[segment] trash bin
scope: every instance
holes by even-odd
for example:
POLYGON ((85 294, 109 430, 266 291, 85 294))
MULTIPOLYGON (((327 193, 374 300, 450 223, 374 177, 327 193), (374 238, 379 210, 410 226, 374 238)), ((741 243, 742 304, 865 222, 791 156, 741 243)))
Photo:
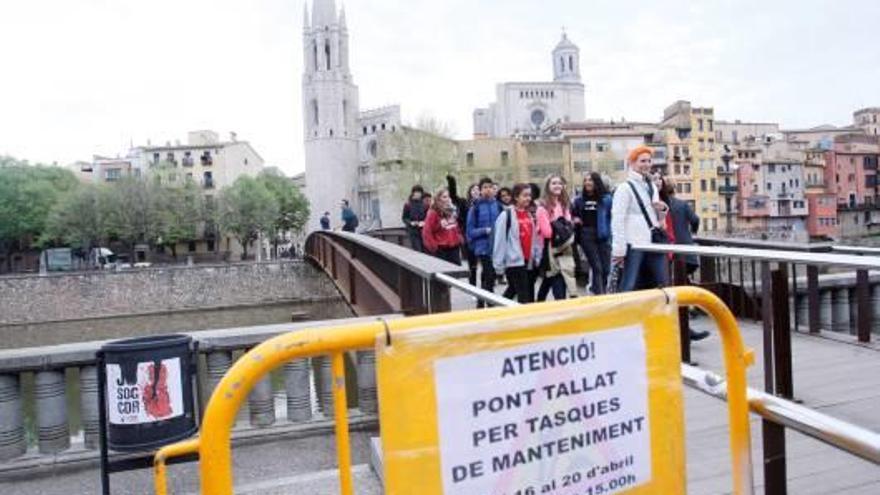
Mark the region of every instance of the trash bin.
POLYGON ((120 451, 137 451, 150 450, 175 442, 193 435, 197 430, 194 408, 192 369, 192 338, 185 335, 163 335, 117 341, 102 346, 106 391, 107 437, 109 449, 120 451))

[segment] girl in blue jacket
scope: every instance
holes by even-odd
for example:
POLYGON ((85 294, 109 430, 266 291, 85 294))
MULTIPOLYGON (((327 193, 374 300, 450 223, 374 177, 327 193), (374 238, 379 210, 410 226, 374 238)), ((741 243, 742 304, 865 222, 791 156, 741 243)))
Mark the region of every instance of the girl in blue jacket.
POLYGON ((575 199, 572 212, 573 222, 580 231, 581 247, 588 261, 591 271, 591 283, 590 290, 593 295, 604 294, 610 267, 610 225, 612 198, 598 172, 592 172, 584 177, 583 186, 580 196, 575 199))

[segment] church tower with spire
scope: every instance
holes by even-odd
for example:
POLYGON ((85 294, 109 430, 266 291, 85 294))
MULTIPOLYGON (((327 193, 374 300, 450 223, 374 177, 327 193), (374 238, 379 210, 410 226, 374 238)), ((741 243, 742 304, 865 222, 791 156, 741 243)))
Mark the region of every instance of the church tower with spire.
POLYGON ((304 10, 303 44, 304 66, 302 85, 302 100, 305 150, 306 192, 311 208, 311 217, 306 231, 318 229, 320 215, 329 210, 334 226, 340 222, 339 203, 345 198, 357 212, 357 176, 358 148, 357 121, 359 112, 358 89, 353 80, 349 65, 349 40, 344 9, 337 11, 334 0, 314 0, 310 19, 307 3, 304 10))
POLYGON ((553 51, 554 81, 577 82, 581 82, 579 59, 579 48, 567 38, 567 34, 563 31, 562 38, 553 51))

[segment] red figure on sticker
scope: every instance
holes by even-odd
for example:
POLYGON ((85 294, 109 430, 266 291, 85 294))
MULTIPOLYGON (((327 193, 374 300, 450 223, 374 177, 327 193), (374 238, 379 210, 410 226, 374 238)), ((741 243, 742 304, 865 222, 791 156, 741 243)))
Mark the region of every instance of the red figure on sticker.
POLYGON ((167 370, 165 365, 161 363, 153 363, 149 365, 147 376, 149 380, 143 385, 142 394, 146 413, 154 418, 159 419, 169 416, 172 412, 170 398, 168 391, 167 380, 167 370))

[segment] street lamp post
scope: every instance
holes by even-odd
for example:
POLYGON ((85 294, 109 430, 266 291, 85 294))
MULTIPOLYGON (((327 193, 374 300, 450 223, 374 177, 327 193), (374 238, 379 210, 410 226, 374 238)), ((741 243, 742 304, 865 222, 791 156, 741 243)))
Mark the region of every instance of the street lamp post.
POLYGON ((727 236, 731 236, 733 232, 732 219, 732 196, 733 192, 731 188, 730 179, 731 174, 730 163, 732 156, 729 146, 725 144, 723 147, 723 151, 721 158, 724 164, 724 190, 725 212, 726 222, 725 229, 727 236))

